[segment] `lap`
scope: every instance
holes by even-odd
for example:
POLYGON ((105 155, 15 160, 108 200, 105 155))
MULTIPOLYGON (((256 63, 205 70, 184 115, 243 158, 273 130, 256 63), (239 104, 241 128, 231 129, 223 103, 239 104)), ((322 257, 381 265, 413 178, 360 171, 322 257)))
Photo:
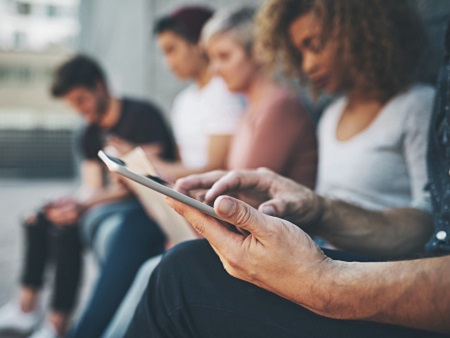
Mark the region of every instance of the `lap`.
MULTIPOLYGON (((338 320, 322 317, 300 306, 249 283, 234 278, 227 274, 217 256, 206 241, 200 240, 181 244, 168 253, 152 276, 147 290, 139 306, 132 324, 128 333, 128 337, 150 335, 155 336, 216 337, 368 337, 434 337, 433 334, 395 326, 359 321, 338 320)), ((326 254, 333 258, 355 261, 364 258, 327 250, 326 254)))

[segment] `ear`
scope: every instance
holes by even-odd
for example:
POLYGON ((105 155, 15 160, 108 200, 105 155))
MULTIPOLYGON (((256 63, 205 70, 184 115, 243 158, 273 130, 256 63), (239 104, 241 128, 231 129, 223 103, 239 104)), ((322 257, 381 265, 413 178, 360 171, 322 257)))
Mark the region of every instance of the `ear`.
POLYGON ((198 54, 199 55, 209 62, 209 57, 208 57, 206 49, 204 45, 200 40, 198 43, 193 45, 198 54))
POLYGON ((95 89, 101 93, 109 95, 109 91, 106 85, 103 81, 97 81, 96 84, 95 89))

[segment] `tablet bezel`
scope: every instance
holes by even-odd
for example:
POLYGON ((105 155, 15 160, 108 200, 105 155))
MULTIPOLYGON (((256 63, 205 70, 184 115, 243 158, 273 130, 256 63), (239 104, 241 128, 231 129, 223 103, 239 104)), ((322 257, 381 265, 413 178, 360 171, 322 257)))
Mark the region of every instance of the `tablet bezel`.
POLYGON ((160 193, 201 211, 206 214, 211 216, 219 220, 223 221, 215 212, 212 207, 195 199, 174 190, 149 178, 136 173, 129 169, 123 161, 105 153, 102 149, 98 153, 99 158, 104 162, 110 171, 118 174, 147 187, 160 193))

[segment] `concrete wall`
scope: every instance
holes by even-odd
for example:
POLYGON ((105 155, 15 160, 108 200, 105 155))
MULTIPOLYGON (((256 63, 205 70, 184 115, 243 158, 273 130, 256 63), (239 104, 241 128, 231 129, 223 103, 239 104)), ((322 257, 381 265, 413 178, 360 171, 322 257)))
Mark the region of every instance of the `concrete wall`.
MULTIPOLYGON (((155 19, 181 5, 192 4, 192 1, 180 0, 81 0, 80 7, 81 28, 80 43, 80 50, 94 56, 104 65, 110 76, 110 81, 113 88, 118 95, 128 95, 151 99, 157 102, 168 111, 174 95, 182 88, 183 84, 179 83, 167 69, 162 60, 161 55, 156 48, 151 31, 155 19)), ((427 78, 432 81, 443 52, 442 45, 442 39, 446 21, 450 18, 450 0, 410 0, 418 5, 431 30, 434 50, 426 70, 427 78)), ((234 7, 248 5, 260 5, 264 0, 196 0, 195 4, 204 4, 213 8, 234 7)))
MULTIPOLYGON (((152 99, 167 110, 168 110, 175 94, 182 88, 183 84, 179 83, 167 69, 155 44, 152 34, 152 27, 156 18, 168 13, 179 6, 193 3, 188 1, 176 0, 126 0, 81 0, 80 7, 81 32, 80 37, 80 50, 97 58, 105 67, 109 75, 111 85, 118 95, 128 95, 152 99)), ((212 8, 218 8, 232 6, 257 5, 262 2, 258 0, 197 0, 194 4, 204 4, 212 8)))

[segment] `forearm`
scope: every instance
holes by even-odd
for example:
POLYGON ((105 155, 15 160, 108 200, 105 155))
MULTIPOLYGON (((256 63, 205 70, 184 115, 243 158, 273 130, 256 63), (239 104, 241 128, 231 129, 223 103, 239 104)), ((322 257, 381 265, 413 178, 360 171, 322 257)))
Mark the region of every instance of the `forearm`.
POLYGON ((88 209, 98 204, 110 202, 114 201, 130 196, 130 191, 120 186, 112 185, 114 186, 109 186, 95 191, 88 195, 80 199, 79 202, 82 206, 83 210, 88 209))
POLYGON ((447 317, 450 312, 450 295, 448 291, 450 287, 450 256, 437 258, 385 263, 348 263, 332 261, 328 262, 330 268, 324 273, 320 274, 320 278, 314 282, 315 287, 311 288, 306 294, 300 295, 296 302, 324 316, 341 319, 356 320, 366 320, 403 326, 433 331, 450 333, 450 322, 447 317))
POLYGON ((161 176, 169 181, 175 182, 177 179, 185 177, 190 175, 202 173, 221 168, 218 166, 210 165, 208 164, 202 167, 194 168, 185 167, 181 161, 175 162, 164 162, 160 161, 159 164, 155 164, 157 168, 158 172, 161 176))
POLYGON ((429 214, 413 208, 392 209, 385 211, 369 211, 344 202, 321 197, 321 216, 317 224, 311 226, 311 230, 322 236, 341 249, 378 257, 392 258, 410 255, 423 251, 424 244, 430 238, 432 231, 432 220, 429 214))

